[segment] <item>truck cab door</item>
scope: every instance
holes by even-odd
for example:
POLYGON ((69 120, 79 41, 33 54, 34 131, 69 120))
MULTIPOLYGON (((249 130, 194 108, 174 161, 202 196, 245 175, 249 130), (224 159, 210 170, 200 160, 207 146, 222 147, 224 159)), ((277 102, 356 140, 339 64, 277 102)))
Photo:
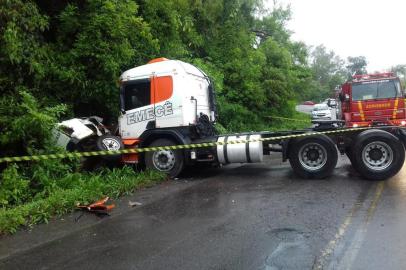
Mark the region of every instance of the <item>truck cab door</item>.
POLYGON ((161 128, 181 126, 182 124, 180 101, 173 97, 173 80, 172 76, 157 76, 153 75, 148 78, 124 82, 121 88, 121 106, 122 114, 119 119, 120 133, 123 138, 139 138, 145 130, 155 128, 161 128))
POLYGON ((164 128, 182 126, 181 109, 181 102, 180 97, 174 96, 174 79, 172 75, 167 74, 165 75, 155 76, 151 77, 151 104, 153 104, 155 116, 155 128, 164 128))
POLYGON ((151 82, 150 78, 145 78, 132 81, 124 82, 121 87, 120 92, 121 109, 122 113, 119 119, 120 135, 124 138, 138 138, 145 130, 149 121, 154 121, 155 118, 153 106, 151 103, 151 82))

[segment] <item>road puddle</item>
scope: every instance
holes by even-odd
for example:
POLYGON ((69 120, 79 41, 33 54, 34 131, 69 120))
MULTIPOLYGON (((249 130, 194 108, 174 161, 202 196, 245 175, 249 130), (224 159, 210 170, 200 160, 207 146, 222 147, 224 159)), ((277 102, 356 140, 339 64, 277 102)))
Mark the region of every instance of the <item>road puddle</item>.
POLYGON ((267 233, 280 241, 276 248, 272 252, 267 258, 265 262, 264 270, 274 270, 307 269, 311 269, 314 263, 315 257, 310 248, 306 235, 303 233, 291 228, 284 228, 271 231, 267 233))

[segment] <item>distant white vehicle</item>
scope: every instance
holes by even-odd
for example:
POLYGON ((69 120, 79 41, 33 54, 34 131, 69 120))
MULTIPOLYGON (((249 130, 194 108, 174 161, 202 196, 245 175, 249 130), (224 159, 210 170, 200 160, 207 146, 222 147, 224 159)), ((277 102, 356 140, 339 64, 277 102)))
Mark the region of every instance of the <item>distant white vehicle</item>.
POLYGON ((329 98, 323 101, 325 102, 322 103, 326 104, 331 108, 336 108, 337 106, 337 102, 336 100, 332 98, 329 98))
POLYGON ((322 103, 314 105, 312 112, 312 119, 317 120, 315 119, 320 119, 331 120, 332 118, 331 110, 329 106, 328 105, 324 103, 322 103))

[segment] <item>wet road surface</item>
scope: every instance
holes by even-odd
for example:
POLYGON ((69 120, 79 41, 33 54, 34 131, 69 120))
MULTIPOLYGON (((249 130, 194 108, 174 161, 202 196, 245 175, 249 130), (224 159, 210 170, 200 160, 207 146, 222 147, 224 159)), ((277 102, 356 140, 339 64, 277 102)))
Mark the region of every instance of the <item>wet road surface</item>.
POLYGON ((119 207, 107 218, 100 220, 92 216, 85 216, 78 223, 74 222, 75 213, 48 225, 38 226, 31 231, 0 238, 0 269, 262 269, 266 270, 287 269, 405 269, 406 233, 406 167, 396 176, 385 182, 372 182, 360 179, 353 170, 346 159, 342 157, 333 176, 325 180, 302 180, 293 175, 287 163, 280 163, 278 159, 273 159, 261 164, 237 165, 226 168, 199 171, 200 178, 185 177, 135 194, 130 198, 143 202, 143 207, 127 208, 128 197, 118 202, 119 207))

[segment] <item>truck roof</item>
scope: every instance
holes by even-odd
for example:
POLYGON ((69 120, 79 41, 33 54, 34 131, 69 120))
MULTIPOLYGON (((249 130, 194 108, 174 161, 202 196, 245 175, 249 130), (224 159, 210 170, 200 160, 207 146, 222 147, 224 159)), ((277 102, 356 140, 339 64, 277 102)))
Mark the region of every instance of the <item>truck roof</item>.
POLYGON ((388 73, 378 73, 368 74, 354 75, 352 76, 353 80, 350 82, 354 82, 371 81, 387 79, 397 79, 397 78, 394 73, 390 72, 386 72, 388 73))
POLYGON ((177 73, 177 74, 181 73, 188 74, 200 77, 207 77, 207 75, 196 67, 192 65, 179 60, 171 60, 164 58, 152 59, 148 64, 147 64, 130 69, 122 73, 120 77, 120 81, 127 81, 144 78, 147 78, 154 75, 173 73, 177 73))

